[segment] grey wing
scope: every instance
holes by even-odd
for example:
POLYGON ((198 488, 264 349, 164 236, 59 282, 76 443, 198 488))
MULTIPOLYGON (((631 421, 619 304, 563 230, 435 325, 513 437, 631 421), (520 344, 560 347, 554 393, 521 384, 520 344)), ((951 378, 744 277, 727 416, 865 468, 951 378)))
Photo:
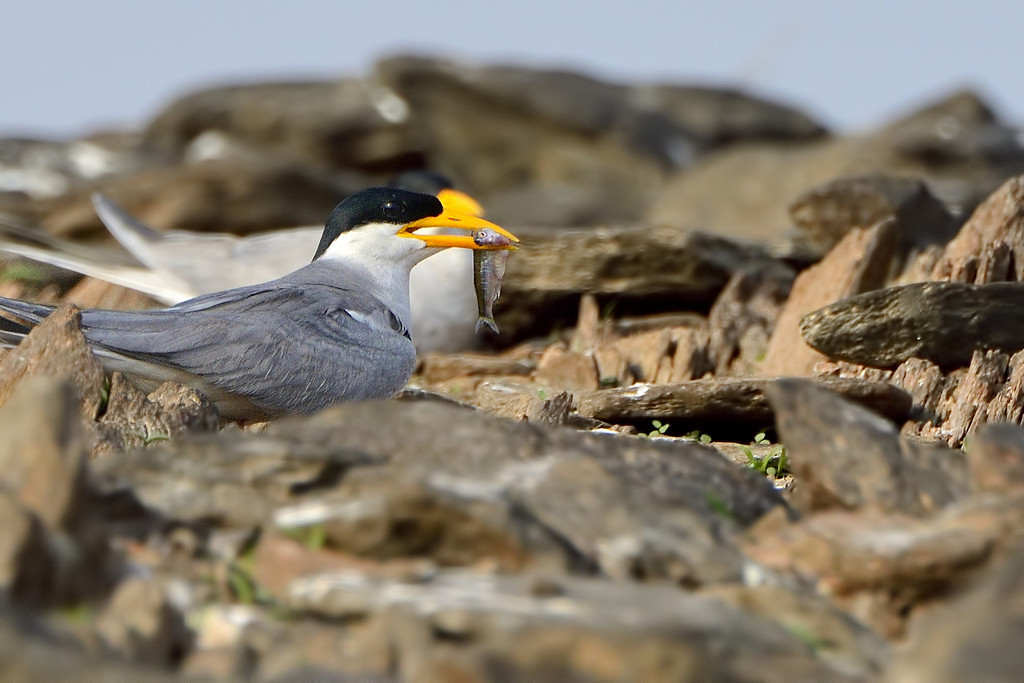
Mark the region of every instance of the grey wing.
POLYGON ((271 288, 251 287, 198 298, 164 311, 121 312, 83 311, 83 328, 88 339, 103 350, 144 362, 185 371, 222 390, 245 397, 269 414, 308 413, 345 400, 386 397, 401 389, 416 361, 411 341, 389 320, 394 317, 372 297, 324 285, 284 285, 271 288))

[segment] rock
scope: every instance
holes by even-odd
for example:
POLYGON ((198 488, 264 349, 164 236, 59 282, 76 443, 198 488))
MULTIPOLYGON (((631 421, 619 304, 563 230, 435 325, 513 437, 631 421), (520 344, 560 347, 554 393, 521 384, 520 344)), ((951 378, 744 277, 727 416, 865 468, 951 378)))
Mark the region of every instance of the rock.
POLYGON ((0 448, 0 488, 4 493, 1 508, 4 517, 5 541, 0 547, 0 574, 11 601, 17 604, 52 606, 92 598, 106 590, 117 567, 105 538, 98 534, 95 516, 96 502, 87 485, 85 463, 89 445, 76 390, 68 380, 40 377, 23 383, 0 412, 0 431, 4 436, 0 448))
POLYGON ((480 382, 471 401, 476 407, 499 416, 519 420, 526 420, 534 423, 556 425, 570 425, 582 428, 594 427, 603 424, 579 416, 572 412, 574 406, 572 394, 565 392, 556 393, 538 384, 510 379, 497 379, 480 382))
POLYGON ((949 682, 970 678, 980 680, 1015 680, 1024 675, 1024 655, 1017 645, 1023 637, 1021 607, 1022 577, 1024 573, 1024 552, 1018 550, 1010 558, 996 566, 967 593, 955 600, 934 610, 913 634, 908 645, 895 660, 889 672, 889 680, 921 680, 949 682))
POLYGON ((706 494, 716 495, 742 525, 751 522, 780 501, 766 481, 724 461, 715 451, 689 443, 655 443, 643 440, 577 433, 567 429, 544 427, 491 418, 453 407, 430 404, 349 404, 333 412, 329 411, 302 426, 300 421, 282 420, 271 425, 268 433, 314 443, 326 438, 337 447, 361 447, 377 457, 386 457, 430 470, 443 467, 472 476, 494 479, 496 471, 519 462, 528 462, 559 454, 585 453, 639 486, 650 487, 651 495, 669 504, 692 505, 697 511, 711 511, 708 521, 720 521, 721 516, 707 507, 706 494), (406 423, 414 434, 383 434, 371 427, 380 420, 406 423), (426 426, 441 423, 450 425, 446 439, 442 440, 426 426))
POLYGON ((729 144, 763 141, 785 141, 796 142, 820 139, 828 133, 825 127, 805 113, 779 103, 767 101, 738 90, 690 86, 655 85, 634 87, 631 94, 633 99, 647 107, 655 108, 673 120, 696 139, 700 150, 706 152, 729 144))
POLYGON ((160 156, 180 161, 191 156, 232 156, 243 160, 254 155, 279 158, 312 166, 375 169, 401 163, 420 151, 407 126, 409 114, 408 105, 386 87, 362 79, 353 78, 334 81, 301 81, 215 87, 191 93, 171 103, 150 122, 143 134, 142 144, 160 156))
POLYGON ((529 511, 543 527, 553 532, 588 562, 593 562, 603 575, 620 580, 666 579, 676 585, 693 586, 739 580, 741 567, 740 557, 730 544, 722 543, 693 510, 664 505, 662 501, 652 500, 648 493, 589 458, 571 458, 549 463, 537 463, 537 468, 510 486, 510 496, 516 506, 529 511), (609 501, 616 501, 617 510, 607 515, 609 501))
MULTIPOLYGON (((662 420, 679 420, 698 425, 742 422, 752 427, 766 424, 772 420, 773 413, 766 394, 767 389, 779 379, 737 378, 698 380, 669 385, 643 385, 575 394, 578 412, 582 415, 611 422, 657 419, 662 420)), ((903 391, 885 383, 846 379, 825 379, 817 381, 851 400, 863 403, 892 419, 903 422, 911 408, 910 396, 903 391)))
POLYGON ((1012 174, 1022 156, 1022 149, 1016 138, 1017 131, 1000 123, 992 107, 977 94, 968 89, 954 92, 939 100, 887 125, 883 131, 902 155, 937 167, 963 165, 987 166, 1006 175, 1012 174))
POLYGON ((57 196, 85 182, 128 170, 135 166, 135 145, 137 136, 131 133, 108 133, 67 142, 22 138, 0 138, 0 174, 3 178, 0 193, 20 193, 36 199, 57 196))
POLYGON ((365 453, 337 448, 333 449, 311 448, 275 439, 255 439, 231 430, 223 430, 215 435, 200 435, 174 442, 159 442, 144 450, 128 453, 115 453, 92 462, 100 491, 109 494, 128 488, 142 504, 166 517, 186 522, 213 520, 226 527, 247 528, 267 523, 276 506, 291 501, 291 492, 317 488, 319 481, 334 481, 339 472, 367 460, 365 453))
POLYGON ((0 597, 5 603, 36 607, 46 605, 49 601, 58 568, 50 550, 50 540, 46 528, 40 521, 18 498, 16 493, 0 490, 0 522, 4 531, 0 536, 0 597))
POLYGON ((992 282, 1024 280, 1024 220, 1021 208, 1024 204, 1024 176, 1018 176, 1008 180, 976 209, 957 235, 946 247, 941 257, 932 269, 931 279, 980 284, 992 282))
POLYGON ((0 678, 8 680, 66 680, 84 678, 95 680, 112 681, 164 682, 171 679, 164 673, 91 654, 83 647, 65 634, 23 614, 14 614, 6 609, 0 615, 0 678))
POLYGON ((797 197, 788 209, 793 221, 802 232, 808 244, 820 254, 827 253, 851 229, 871 226, 889 218, 894 221, 899 258, 933 244, 944 245, 955 235, 959 225, 943 204, 936 199, 919 179, 874 174, 841 178, 811 189, 797 197))
POLYGON ((469 353, 445 354, 431 352, 420 356, 416 373, 426 383, 434 383, 467 377, 476 377, 527 375, 535 368, 535 363, 520 359, 497 358, 490 354, 469 353))
POLYGON ((98 190, 138 219, 157 230, 182 229, 200 232, 231 232, 243 234, 299 225, 323 225, 336 204, 357 189, 357 184, 337 180, 321 171, 275 161, 261 162, 225 160, 178 166, 151 168, 129 176, 114 178, 97 187, 84 188, 49 200, 44 207, 40 223, 53 235, 78 238, 109 238, 109 234, 96 214, 91 199, 92 192, 98 190))
POLYGON ((480 661, 520 678, 575 677, 604 680, 623 680, 667 675, 678 681, 711 676, 746 678, 765 665, 794 676, 838 675, 812 656, 809 649, 777 624, 744 613, 720 601, 700 597, 676 589, 661 590, 654 587, 640 591, 633 583, 558 579, 558 595, 535 594, 533 581, 519 577, 481 576, 451 570, 417 582, 372 579, 344 574, 316 574, 291 583, 289 603, 293 608, 333 617, 350 616, 351 599, 356 596, 372 614, 387 611, 404 617, 389 628, 405 677, 414 677, 418 669, 408 668, 416 647, 422 654, 414 660, 419 666, 426 666, 442 625, 461 614, 460 647, 450 650, 449 667, 458 661, 476 676, 486 677, 480 661), (427 629, 413 628, 421 620, 427 629))
POLYGON ((770 337, 787 299, 792 285, 791 273, 780 267, 765 267, 739 271, 733 276, 711 308, 706 325, 708 338, 706 353, 716 376, 738 376, 754 374, 767 349, 770 337))
POLYGON ((111 380, 107 409, 99 422, 114 434, 115 447, 122 450, 142 447, 151 443, 178 437, 185 434, 217 431, 218 415, 215 406, 204 396, 194 389, 171 382, 165 382, 147 396, 119 373, 115 373, 111 380))
POLYGON ((83 414, 90 419, 96 418, 101 405, 104 374, 102 366, 93 354, 81 332, 81 315, 74 306, 66 306, 58 309, 29 333, 18 347, 0 357, 0 406, 4 405, 17 388, 27 379, 38 375, 70 378, 79 393, 83 414))
POLYGON ((836 508, 854 510, 863 508, 921 516, 942 508, 963 495, 961 483, 965 472, 962 456, 956 451, 918 446, 900 438, 897 428, 886 420, 807 380, 782 379, 765 389, 775 411, 779 441, 786 444, 789 466, 799 483, 794 492, 794 504, 803 511, 836 508))
POLYGON ((796 278, 788 299, 777 319, 761 367, 764 375, 790 375, 805 376, 813 374, 814 366, 825 358, 802 341, 799 323, 804 315, 840 299, 884 286, 891 262, 896 237, 890 223, 884 222, 872 227, 850 231, 820 263, 804 271, 796 278))
POLYGON ((572 391, 579 390, 595 390, 598 386, 598 379, 593 359, 582 354, 571 351, 555 343, 546 349, 539 360, 534 375, 534 379, 538 384, 572 391))
MULTIPOLYGON (((731 147, 699 160, 692 166, 671 176, 643 218, 652 223, 673 225, 683 229, 707 230, 723 237, 777 242, 793 227, 787 210, 791 202, 808 189, 841 177, 880 174, 921 178, 932 192, 957 215, 971 210, 977 202, 1010 176, 1024 172, 1024 155, 1019 144, 1010 141, 1012 130, 996 125, 987 117, 976 117, 970 106, 959 112, 956 96, 925 107, 919 114, 931 120, 929 138, 938 143, 944 134, 981 141, 995 133, 996 144, 984 146, 986 152, 973 155, 943 155, 938 157, 922 153, 898 127, 885 128, 870 134, 834 138, 797 144, 751 144, 731 147), (948 112, 934 117, 935 110, 948 112), (944 125, 931 125, 942 120, 944 125)), ((912 114, 906 119, 911 122, 918 114, 912 114)))
POLYGON ((989 560, 997 543, 998 528, 991 524, 979 527, 951 513, 929 520, 914 520, 901 515, 857 514, 846 511, 831 511, 805 517, 791 525, 766 518, 747 533, 742 544, 744 552, 763 568, 798 578, 802 585, 809 585, 817 593, 833 596, 838 605, 885 637, 892 639, 904 634, 909 616, 935 597, 952 595, 968 582, 989 560))
POLYGON ((978 491, 1008 492, 1024 488, 1024 431, 1018 425, 1000 424, 986 426, 978 431, 970 441, 970 447, 965 449, 973 490, 978 491))
POLYGON ((830 597, 799 587, 776 584, 766 577, 763 583, 753 580, 746 583, 709 586, 698 591, 698 595, 717 599, 757 616, 778 623, 813 646, 817 658, 837 670, 852 676, 878 677, 891 659, 890 646, 880 635, 836 605, 830 597))
POLYGON ((141 578, 129 578, 118 585, 103 611, 96 619, 95 628, 106 644, 121 656, 127 659, 163 668, 176 665, 190 646, 192 639, 183 617, 171 604, 163 587, 157 582, 141 578))
POLYGON ((488 567, 510 572, 526 568, 671 582, 690 586, 740 579, 742 563, 724 531, 750 523, 782 500, 769 482, 752 472, 731 464, 712 449, 692 444, 665 444, 499 420, 445 404, 421 401, 355 404, 302 421, 279 421, 258 436, 182 439, 125 456, 115 455, 95 462, 108 489, 128 486, 146 506, 174 520, 230 526, 269 525, 319 535, 322 546, 365 562, 386 563, 424 560, 435 566, 488 567), (446 424, 445 437, 433 427, 446 424), (381 419, 395 429, 380 430, 381 419))
POLYGON ((75 516, 81 514, 85 491, 84 461, 88 451, 86 436, 82 426, 79 406, 75 390, 65 379, 35 378, 24 383, 0 412, 0 432, 5 436, 0 442, 0 487, 11 492, 51 530, 60 529, 75 516))
POLYGON ((572 73, 521 69, 513 67, 475 67, 455 62, 401 56, 382 60, 375 65, 375 78, 401 98, 412 113, 409 123, 431 164, 467 181, 467 188, 481 199, 497 222, 551 224, 553 218, 570 219, 569 226, 635 219, 660 185, 664 167, 672 163, 669 149, 690 147, 686 133, 662 114, 633 106, 624 96, 624 88, 572 73), (502 200, 501 192, 514 192, 515 202, 502 200), (560 190, 557 194, 537 192, 543 186, 560 190), (520 213, 519 205, 529 206, 531 214, 520 213), (566 200, 576 209, 565 212, 566 200))
POLYGON ((531 249, 521 249, 509 261, 496 313, 503 340, 510 342, 535 333, 543 334, 560 322, 570 326, 576 321, 581 293, 590 292, 602 302, 615 302, 617 315, 627 315, 632 308, 642 306, 649 312, 653 302, 672 303, 673 308, 689 305, 710 305, 736 271, 774 262, 762 249, 732 242, 710 235, 661 227, 634 226, 630 227, 608 227, 554 233, 549 230, 515 230, 531 249))
MULTIPOLYGON (((661 329, 648 332, 640 332, 612 341, 610 346, 622 360, 624 366, 620 375, 616 375, 616 385, 623 385, 635 382, 658 382, 660 377, 667 380, 671 373, 671 358, 676 338, 685 334, 686 330, 678 329, 661 329)), ((591 386, 576 386, 581 390, 596 390, 600 384, 596 382, 591 386)), ((603 380, 610 375, 597 375, 603 380)))
POLYGON ((1024 350, 1009 357, 1004 353, 996 351, 981 352, 976 350, 968 367, 959 369, 944 375, 936 365, 920 359, 909 359, 893 372, 891 381, 913 393, 915 419, 904 424, 903 433, 915 439, 945 444, 952 447, 960 447, 966 438, 975 433, 979 427, 987 423, 1004 422, 1021 423, 1024 401, 1024 350))
POLYGON ((973 285, 955 282, 931 282, 892 287, 850 297, 806 315, 800 320, 800 330, 809 345, 828 356, 875 367, 893 367, 912 357, 925 359, 947 368, 962 367, 969 363, 974 352, 990 349, 1013 353, 1024 348, 1024 333, 1005 321, 1024 317, 1024 283, 996 283, 973 285))

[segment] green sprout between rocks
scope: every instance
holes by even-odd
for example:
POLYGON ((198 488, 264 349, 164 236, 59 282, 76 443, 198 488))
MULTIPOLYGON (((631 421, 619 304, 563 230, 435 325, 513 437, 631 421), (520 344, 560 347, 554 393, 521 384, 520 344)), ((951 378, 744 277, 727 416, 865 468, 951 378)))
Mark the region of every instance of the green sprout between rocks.
POLYGON ((755 456, 749 446, 742 447, 751 468, 758 472, 774 478, 788 473, 786 447, 781 444, 772 444, 767 438, 765 432, 760 432, 755 436, 753 445, 770 446, 768 452, 762 457, 755 456))
POLYGON ((710 444, 712 441, 712 436, 706 433, 702 433, 698 428, 698 430, 694 430, 685 435, 684 438, 691 440, 698 441, 705 444, 710 444))
POLYGON ((638 435, 641 438, 651 438, 664 435, 671 426, 667 423, 663 423, 658 420, 652 420, 653 429, 647 433, 642 433, 638 435))
POLYGON ((323 549, 326 544, 327 535, 325 526, 322 524, 315 524, 310 526, 281 528, 280 531, 286 536, 296 541, 301 544, 309 550, 315 551, 323 549))

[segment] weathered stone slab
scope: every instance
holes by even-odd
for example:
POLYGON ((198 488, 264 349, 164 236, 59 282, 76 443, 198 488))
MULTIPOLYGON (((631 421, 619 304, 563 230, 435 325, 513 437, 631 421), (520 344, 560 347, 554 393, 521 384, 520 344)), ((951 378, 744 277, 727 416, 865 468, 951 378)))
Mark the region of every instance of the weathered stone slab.
MULTIPOLYGON (((611 422, 647 419, 673 419, 691 421, 740 421, 764 424, 772 419, 773 411, 765 392, 777 380, 770 378, 728 378, 696 380, 676 384, 654 385, 647 384, 575 394, 578 412, 582 415, 611 422)), ((905 420, 911 410, 911 398, 906 392, 887 383, 843 378, 829 378, 811 381, 854 401, 861 403, 898 422, 905 420)))
POLYGON ((994 283, 979 285, 951 282, 930 282, 893 287, 853 296, 808 314, 800 321, 800 331, 809 345, 830 357, 877 367, 893 367, 910 358, 924 358, 948 369, 968 365, 975 350, 995 349, 1011 353, 1024 349, 1024 326, 1014 323, 1024 319, 1024 283, 994 283))

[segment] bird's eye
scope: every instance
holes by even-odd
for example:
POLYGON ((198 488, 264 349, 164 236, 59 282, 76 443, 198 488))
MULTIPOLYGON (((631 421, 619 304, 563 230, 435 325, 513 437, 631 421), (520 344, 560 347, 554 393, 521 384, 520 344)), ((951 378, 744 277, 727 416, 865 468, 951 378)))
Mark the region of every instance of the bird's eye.
POLYGON ((388 201, 383 205, 382 209, 385 215, 389 217, 397 217, 402 211, 402 205, 396 201, 388 201))

